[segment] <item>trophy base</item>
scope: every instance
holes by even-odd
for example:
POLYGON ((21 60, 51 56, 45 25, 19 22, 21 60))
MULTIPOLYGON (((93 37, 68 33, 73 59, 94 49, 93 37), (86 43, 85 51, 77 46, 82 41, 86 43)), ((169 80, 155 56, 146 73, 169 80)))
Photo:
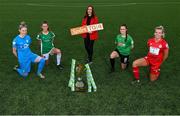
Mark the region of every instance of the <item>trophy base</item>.
POLYGON ((84 88, 76 87, 75 90, 77 92, 86 92, 86 88, 84 88))

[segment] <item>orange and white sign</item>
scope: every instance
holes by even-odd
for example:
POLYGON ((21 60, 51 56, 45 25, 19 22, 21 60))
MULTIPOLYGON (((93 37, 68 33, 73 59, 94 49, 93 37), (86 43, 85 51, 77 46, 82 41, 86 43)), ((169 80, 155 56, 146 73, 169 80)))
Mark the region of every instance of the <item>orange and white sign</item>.
POLYGON ((104 29, 103 26, 103 24, 101 23, 97 24, 96 24, 85 26, 84 26, 73 28, 70 29, 71 35, 77 35, 90 32, 99 31, 104 29))

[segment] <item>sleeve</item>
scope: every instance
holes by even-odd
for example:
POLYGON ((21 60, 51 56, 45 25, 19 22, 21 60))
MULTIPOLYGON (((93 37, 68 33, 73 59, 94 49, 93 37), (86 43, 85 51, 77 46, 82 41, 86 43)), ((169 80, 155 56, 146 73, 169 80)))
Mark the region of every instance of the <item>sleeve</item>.
POLYGON ((163 45, 163 48, 164 50, 169 49, 169 46, 167 42, 165 41, 163 45))
POLYGON ((86 20, 87 19, 83 18, 81 26, 82 24, 82 26, 86 25, 86 20))
POLYGON ((52 37, 53 38, 55 38, 55 34, 52 32, 51 31, 52 37))
POLYGON ((132 37, 130 35, 130 44, 131 46, 134 45, 134 42, 132 37))
POLYGON ((133 49, 134 46, 134 42, 132 37, 130 37, 130 44, 133 49))
POLYGON ((96 16, 95 19, 94 24, 98 24, 98 18, 96 16))
POLYGON ((29 44, 33 43, 32 42, 32 40, 30 36, 28 36, 29 44))
POLYGON ((15 48, 17 48, 16 39, 14 39, 12 43, 12 47, 15 48))
POLYGON ((41 40, 40 35, 39 33, 36 38, 37 40, 41 40))

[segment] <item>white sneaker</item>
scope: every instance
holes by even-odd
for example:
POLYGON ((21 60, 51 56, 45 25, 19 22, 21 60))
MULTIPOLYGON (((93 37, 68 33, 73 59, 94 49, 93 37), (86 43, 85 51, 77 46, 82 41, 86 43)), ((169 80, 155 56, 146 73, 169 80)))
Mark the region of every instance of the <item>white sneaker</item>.
POLYGON ((42 74, 40 73, 39 73, 38 76, 43 79, 46 77, 42 74))
POLYGON ((18 65, 15 65, 13 68, 14 71, 17 71, 18 67, 18 65))
POLYGON ((130 83, 134 85, 137 84, 135 85, 140 85, 140 80, 135 80, 130 83))

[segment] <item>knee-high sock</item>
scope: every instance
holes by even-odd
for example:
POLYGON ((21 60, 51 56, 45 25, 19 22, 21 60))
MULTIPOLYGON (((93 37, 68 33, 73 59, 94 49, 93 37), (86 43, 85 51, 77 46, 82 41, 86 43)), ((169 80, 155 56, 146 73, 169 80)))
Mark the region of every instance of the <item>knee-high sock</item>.
POLYGON ((41 73, 43 69, 45 64, 45 60, 43 59, 41 59, 38 65, 38 69, 37 74, 40 74, 41 73))
POLYGON ((114 58, 110 58, 110 61, 112 69, 114 69, 115 63, 115 59, 114 58))
POLYGON ((26 78, 28 75, 28 73, 26 73, 21 69, 18 68, 17 71, 22 77, 26 78))
POLYGON ((57 54, 56 59, 57 57, 57 65, 60 65, 61 61, 61 53, 57 54))
POLYGON ((139 74, 139 68, 137 67, 133 67, 133 73, 136 80, 139 80, 140 79, 139 74))

